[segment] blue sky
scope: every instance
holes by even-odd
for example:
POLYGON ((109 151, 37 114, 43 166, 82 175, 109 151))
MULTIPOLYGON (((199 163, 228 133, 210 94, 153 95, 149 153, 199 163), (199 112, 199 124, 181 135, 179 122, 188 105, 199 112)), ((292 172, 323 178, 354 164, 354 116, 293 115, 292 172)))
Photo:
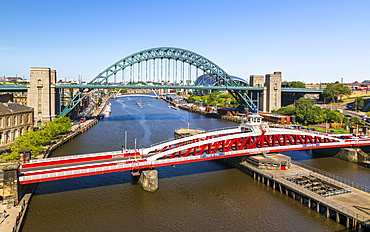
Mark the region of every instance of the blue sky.
POLYGON ((58 79, 82 76, 84 80, 91 80, 100 72, 115 62, 138 51, 156 47, 176 47, 193 51, 210 59, 231 75, 247 78, 254 73, 262 75, 276 71, 283 71, 283 80, 311 83, 340 81, 342 77, 345 82, 362 81, 370 78, 370 1, 366 0, 239 0, 195 0, 179 1, 175 0, 137 1, 115 0, 98 1, 76 0, 0 0, 1 27, 0 46, 0 76, 23 76, 28 79, 30 67, 48 67, 57 70, 58 79))

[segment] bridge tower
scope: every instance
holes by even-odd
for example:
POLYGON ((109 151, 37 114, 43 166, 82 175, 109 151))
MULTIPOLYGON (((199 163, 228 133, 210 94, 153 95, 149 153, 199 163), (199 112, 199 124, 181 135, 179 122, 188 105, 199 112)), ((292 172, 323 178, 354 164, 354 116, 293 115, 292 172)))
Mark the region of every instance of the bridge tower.
POLYGON ((35 126, 41 126, 44 122, 48 122, 54 119, 58 113, 56 109, 59 109, 58 105, 58 101, 57 92, 55 88, 56 80, 56 70, 52 70, 49 68, 35 67, 31 67, 30 72, 30 84, 28 85, 27 98, 27 105, 34 109, 34 118, 35 126))
POLYGON ((250 75, 250 86, 255 87, 262 87, 264 88, 262 92, 252 91, 250 91, 251 98, 257 100, 257 107, 259 111, 266 112, 266 103, 265 105, 266 99, 266 89, 265 85, 264 76, 262 75, 250 75))
MULTIPOLYGON (((252 99, 256 99, 259 103, 258 108, 259 111, 270 112, 281 107, 281 92, 282 72, 274 72, 274 74, 266 74, 265 77, 262 75, 250 75, 250 86, 255 87, 262 87, 264 88, 262 92, 255 92, 256 96, 252 96, 252 99)), ((252 90, 250 94, 253 94, 252 90)))
POLYGON ((281 93, 282 73, 280 72, 274 72, 274 74, 266 74, 266 78, 265 78, 267 94, 266 99, 266 111, 270 112, 273 110, 279 109, 281 106, 281 93))

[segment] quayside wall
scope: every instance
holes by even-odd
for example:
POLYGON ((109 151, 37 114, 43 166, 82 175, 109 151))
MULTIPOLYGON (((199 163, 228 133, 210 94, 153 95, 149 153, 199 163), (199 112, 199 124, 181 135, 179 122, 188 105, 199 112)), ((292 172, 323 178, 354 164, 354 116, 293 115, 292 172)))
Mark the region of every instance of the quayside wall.
POLYGON ((311 168, 306 168, 298 166, 296 161, 288 170, 272 170, 260 169, 246 161, 247 157, 238 157, 220 160, 240 170, 251 176, 256 180, 265 184, 275 190, 288 196, 320 214, 333 220, 349 229, 356 231, 370 231, 370 215, 363 211, 354 209, 351 205, 347 205, 341 201, 335 201, 336 195, 341 195, 340 198, 346 197, 354 199, 359 198, 355 201, 364 205, 358 206, 359 209, 368 207, 370 204, 370 189, 359 185, 352 186, 348 185, 350 183, 355 184, 349 180, 347 184, 345 181, 338 181, 344 178, 334 178, 334 175, 327 173, 320 174, 321 171, 311 168), (289 181, 287 177, 292 176, 305 176, 307 175, 311 175, 334 185, 341 186, 341 190, 320 195, 290 181, 289 181), (365 202, 363 199, 369 200, 365 202), (327 174, 328 176, 322 175, 327 174))

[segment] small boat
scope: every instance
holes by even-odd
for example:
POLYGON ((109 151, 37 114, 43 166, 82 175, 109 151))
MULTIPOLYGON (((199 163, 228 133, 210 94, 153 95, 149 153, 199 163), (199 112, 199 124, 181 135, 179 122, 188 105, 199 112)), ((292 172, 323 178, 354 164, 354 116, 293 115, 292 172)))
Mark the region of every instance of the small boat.
POLYGON ((142 104, 139 102, 137 102, 137 105, 141 108, 142 108, 142 104))
POLYGON ((168 108, 171 108, 177 110, 181 110, 176 106, 169 105, 168 108))

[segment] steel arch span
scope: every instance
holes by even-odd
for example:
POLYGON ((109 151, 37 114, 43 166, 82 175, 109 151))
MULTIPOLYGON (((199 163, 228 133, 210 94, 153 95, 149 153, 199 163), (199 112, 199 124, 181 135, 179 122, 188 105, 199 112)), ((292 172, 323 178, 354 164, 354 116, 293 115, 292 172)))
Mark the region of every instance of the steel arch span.
MULTIPOLYGON (((123 70, 134 65, 151 60, 164 59, 179 61, 193 66, 214 78, 217 82, 217 86, 225 86, 226 88, 230 86, 237 86, 238 84, 234 79, 215 63, 208 59, 194 52, 180 48, 168 47, 160 47, 158 48, 154 48, 141 51, 128 56, 116 62, 101 72, 88 83, 89 86, 96 85, 108 84, 108 79, 123 70)), ((237 101, 243 109, 252 109, 255 105, 245 91, 233 90, 227 89, 237 101)), ((80 89, 80 91, 69 102, 60 115, 63 116, 69 113, 93 88, 80 89)))
POLYGON ((94 79, 89 82, 89 84, 98 84, 107 83, 109 78, 115 74, 124 69, 138 63, 150 60, 161 59, 171 59, 184 62, 194 66, 202 70, 214 78, 222 85, 229 86, 234 86, 238 84, 222 69, 217 65, 210 60, 194 52, 179 48, 169 47, 160 47, 158 48, 154 48, 141 51, 128 56, 118 61, 107 68, 98 74, 94 79))

